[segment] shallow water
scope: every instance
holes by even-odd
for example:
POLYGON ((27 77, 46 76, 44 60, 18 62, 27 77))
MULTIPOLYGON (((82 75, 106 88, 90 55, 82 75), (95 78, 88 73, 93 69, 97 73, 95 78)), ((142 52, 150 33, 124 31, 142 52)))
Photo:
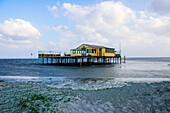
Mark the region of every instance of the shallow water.
POLYGON ((168 65, 170 62, 170 58, 129 58, 125 64, 117 64, 94 66, 85 66, 81 67, 71 66, 61 66, 39 65, 39 60, 35 59, 0 59, 0 82, 0 103, 0 111, 3 112, 71 112, 81 113, 90 112, 147 112, 145 113, 152 112, 170 112, 170 66, 168 65))

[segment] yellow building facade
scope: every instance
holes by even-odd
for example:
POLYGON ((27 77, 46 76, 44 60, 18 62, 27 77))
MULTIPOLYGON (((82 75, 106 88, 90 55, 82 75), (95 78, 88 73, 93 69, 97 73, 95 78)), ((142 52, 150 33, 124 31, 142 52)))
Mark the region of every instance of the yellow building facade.
POLYGON ((81 45, 75 49, 71 49, 70 52, 71 53, 70 56, 101 56, 114 57, 116 54, 116 52, 114 48, 109 48, 104 46, 94 45, 87 44, 83 44, 81 45))

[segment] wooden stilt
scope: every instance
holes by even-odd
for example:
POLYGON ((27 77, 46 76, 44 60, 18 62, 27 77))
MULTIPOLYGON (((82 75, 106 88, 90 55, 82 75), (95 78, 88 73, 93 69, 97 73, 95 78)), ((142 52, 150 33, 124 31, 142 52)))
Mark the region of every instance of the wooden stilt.
POLYGON ((77 58, 75 58, 76 61, 75 62, 77 65, 77 58))
POLYGON ((91 64, 91 57, 90 59, 90 66, 91 64))
POLYGON ((120 59, 120 65, 121 63, 121 56, 119 57, 120 59))
POLYGON ((80 68, 82 66, 83 58, 80 58, 80 68))
POLYGON ((44 63, 44 57, 43 59, 43 65, 44 63))
POLYGON ((125 62, 125 55, 124 57, 124 64, 125 62))

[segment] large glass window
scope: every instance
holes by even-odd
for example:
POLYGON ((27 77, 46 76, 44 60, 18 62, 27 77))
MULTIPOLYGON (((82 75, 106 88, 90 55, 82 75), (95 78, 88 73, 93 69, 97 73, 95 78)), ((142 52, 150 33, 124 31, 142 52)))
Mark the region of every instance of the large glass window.
POLYGON ((76 50, 72 50, 70 51, 72 54, 76 54, 76 50))
POLYGON ((108 53, 114 53, 114 49, 105 48, 105 52, 108 53))
POLYGON ((92 49, 87 49, 87 53, 92 53, 92 49))
POLYGON ((96 49, 92 49, 92 53, 96 53, 96 49))
POLYGON ((89 49, 89 53, 91 53, 91 49, 89 49))

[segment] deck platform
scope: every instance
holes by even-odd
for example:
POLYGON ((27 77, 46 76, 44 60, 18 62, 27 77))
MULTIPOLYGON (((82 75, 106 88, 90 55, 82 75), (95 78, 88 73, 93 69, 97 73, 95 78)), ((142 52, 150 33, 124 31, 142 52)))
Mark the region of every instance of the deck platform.
POLYGON ((112 64, 121 63, 121 57, 118 53, 117 55, 113 57, 114 56, 106 56, 108 57, 104 56, 41 56, 40 54, 38 58, 43 60, 40 61, 42 61, 41 64, 50 65, 56 65, 71 66, 76 66, 91 65, 99 65, 112 64))

